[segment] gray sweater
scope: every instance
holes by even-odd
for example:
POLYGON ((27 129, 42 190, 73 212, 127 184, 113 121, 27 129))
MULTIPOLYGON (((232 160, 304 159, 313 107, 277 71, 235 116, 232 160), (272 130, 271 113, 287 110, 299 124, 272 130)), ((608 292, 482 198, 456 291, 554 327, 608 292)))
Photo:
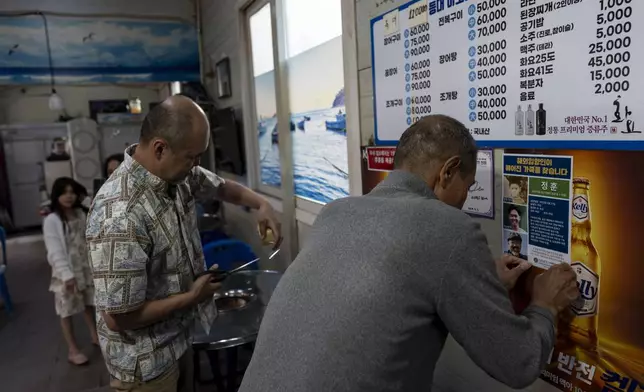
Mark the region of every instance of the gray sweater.
POLYGON ((303 248, 280 282, 267 308, 260 330, 254 355, 245 375, 240 392, 382 392, 388 391, 431 392, 434 368, 449 332, 461 344, 475 363, 496 379, 514 388, 524 387, 535 381, 544 367, 554 343, 555 334, 552 315, 545 309, 530 307, 521 316, 514 313, 506 290, 497 277, 494 262, 485 237, 478 225, 464 213, 439 201, 429 187, 419 177, 396 170, 368 195, 343 199, 328 204, 319 215, 303 248))

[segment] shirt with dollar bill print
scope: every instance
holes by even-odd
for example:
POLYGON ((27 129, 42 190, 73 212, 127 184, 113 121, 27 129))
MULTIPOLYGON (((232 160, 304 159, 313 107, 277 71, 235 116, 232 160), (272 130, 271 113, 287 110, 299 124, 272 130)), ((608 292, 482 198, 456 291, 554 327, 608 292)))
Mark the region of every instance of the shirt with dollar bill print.
MULTIPOLYGON (((223 180, 213 173, 200 167, 193 168, 186 180, 178 185, 172 185, 152 174, 131 157, 136 145, 125 150, 125 159, 96 195, 88 216, 86 233, 95 286, 96 309, 111 315, 131 312, 139 308, 147 301, 161 300, 177 294, 188 292, 196 275, 205 269, 203 252, 197 226, 194 196, 214 197, 223 180)), ((119 332, 108 329, 102 317, 98 318, 99 341, 110 375, 124 382, 149 381, 161 376, 184 354, 191 343, 193 326, 197 316, 207 332, 216 315, 215 301, 209 301, 196 308, 174 312, 169 318, 141 329, 119 332)))

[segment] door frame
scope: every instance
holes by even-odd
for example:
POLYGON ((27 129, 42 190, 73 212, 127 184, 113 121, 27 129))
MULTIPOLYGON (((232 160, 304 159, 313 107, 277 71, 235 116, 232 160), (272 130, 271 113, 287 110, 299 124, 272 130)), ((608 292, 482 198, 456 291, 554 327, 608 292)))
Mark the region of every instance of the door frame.
POLYGON ((279 199, 280 208, 282 215, 282 228, 284 239, 282 248, 288 261, 293 260, 297 254, 299 249, 297 225, 295 214, 295 203, 293 169, 292 138, 289 126, 290 122, 286 67, 285 45, 280 45, 285 35, 283 19, 282 0, 238 0, 238 7, 241 45, 240 50, 242 82, 242 104, 245 109, 243 114, 244 120, 244 130, 247 155, 249 186, 256 190, 279 199), (258 122, 256 115, 255 95, 253 79, 252 52, 249 21, 251 16, 267 5, 271 6, 271 16, 275 89, 277 113, 281 179, 281 188, 274 188, 261 183, 261 171, 259 163, 259 147, 256 133, 258 122))
MULTIPOLYGON (((292 260, 297 254, 299 249, 297 223, 312 225, 324 205, 295 195, 294 188, 292 138, 290 130, 290 122, 288 88, 288 69, 286 61, 286 36, 284 18, 284 0, 237 0, 239 23, 242 98, 245 142, 249 185, 253 189, 270 196, 275 207, 282 212, 283 219, 282 223, 285 236, 285 248, 289 250, 288 260, 292 260), (261 183, 261 170, 259 164, 259 147, 256 135, 257 127, 251 41, 249 26, 249 17, 267 4, 271 5, 271 13, 275 86, 278 124, 281 178, 281 190, 261 183)), ((356 14, 356 5, 354 1, 342 0, 342 36, 344 71, 345 101, 347 117, 347 154, 349 174, 349 192, 351 196, 362 195, 361 119, 358 68, 358 56, 356 14)))

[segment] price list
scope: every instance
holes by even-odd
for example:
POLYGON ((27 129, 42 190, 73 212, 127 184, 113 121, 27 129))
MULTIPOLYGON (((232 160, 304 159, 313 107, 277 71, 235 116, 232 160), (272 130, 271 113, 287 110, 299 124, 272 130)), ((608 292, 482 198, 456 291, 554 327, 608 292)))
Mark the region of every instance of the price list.
POLYGON ((408 24, 404 31, 405 63, 405 89, 407 93, 405 100, 406 124, 410 125, 416 122, 423 116, 430 114, 432 97, 430 93, 432 72, 431 67, 431 61, 428 57, 431 50, 431 37, 428 20, 428 5, 424 2, 418 2, 407 9, 408 24))
POLYGON ((637 46, 638 37, 644 32, 644 25, 633 22, 638 17, 644 17, 644 2, 629 0, 420 0, 405 4, 371 21, 375 124, 376 143, 383 145, 394 145, 405 129, 426 115, 443 114, 451 116, 466 124, 481 147, 515 148, 644 149, 644 112, 637 105, 644 101, 644 75, 631 64, 644 60, 644 49, 637 46))
POLYGON ((468 105, 470 111, 469 116, 470 123, 483 122, 491 122, 508 119, 507 85, 504 79, 508 71, 507 65, 508 57, 508 43, 505 37, 508 26, 508 10, 506 6, 506 0, 486 0, 478 3, 469 5, 468 10, 469 17, 468 22, 469 31, 467 36, 474 44, 468 48, 469 59, 468 66, 470 70, 468 77, 470 84, 468 94, 470 98, 468 105))
POLYGON ((600 11, 597 15, 596 41, 588 46, 590 58, 588 64, 595 94, 605 94, 627 92, 630 88, 629 78, 631 71, 630 63, 631 59, 631 53, 629 49, 633 43, 632 34, 632 23, 633 9, 630 5, 633 0, 599 0, 600 11))

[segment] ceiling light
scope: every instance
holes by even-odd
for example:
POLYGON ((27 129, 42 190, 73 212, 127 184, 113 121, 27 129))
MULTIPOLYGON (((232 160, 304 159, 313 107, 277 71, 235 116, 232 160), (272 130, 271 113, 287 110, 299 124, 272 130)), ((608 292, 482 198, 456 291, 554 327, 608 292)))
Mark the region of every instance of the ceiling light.
POLYGON ((57 93, 55 89, 52 89, 52 93, 49 98, 49 109, 52 111, 60 111, 64 110, 64 103, 62 99, 57 93))

